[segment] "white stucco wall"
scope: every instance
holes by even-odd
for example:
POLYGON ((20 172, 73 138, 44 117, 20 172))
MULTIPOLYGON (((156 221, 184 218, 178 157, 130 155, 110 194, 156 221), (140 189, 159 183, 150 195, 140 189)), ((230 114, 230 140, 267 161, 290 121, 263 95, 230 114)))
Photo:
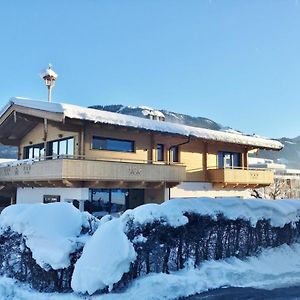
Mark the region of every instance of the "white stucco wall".
POLYGON ((19 204, 32 203, 42 203, 43 201, 43 196, 46 195, 60 195, 61 201, 64 201, 72 199, 72 200, 76 199, 77 200, 87 200, 89 197, 88 188, 18 188, 17 191, 17 203, 19 204))
POLYGON ((212 198, 221 197, 233 197, 250 198, 250 194, 249 190, 239 189, 231 189, 233 190, 225 189, 214 189, 212 183, 189 182, 184 182, 175 187, 170 189, 170 198, 179 198, 184 197, 182 198, 201 197, 214 197, 212 198))

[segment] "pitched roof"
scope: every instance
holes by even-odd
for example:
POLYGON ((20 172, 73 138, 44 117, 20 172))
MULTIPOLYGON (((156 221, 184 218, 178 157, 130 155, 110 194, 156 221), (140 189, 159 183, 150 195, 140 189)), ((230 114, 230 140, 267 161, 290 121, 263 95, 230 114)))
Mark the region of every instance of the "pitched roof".
POLYGON ((183 125, 181 124, 151 120, 143 118, 105 111, 68 104, 40 101, 16 97, 18 98, 12 98, 0 113, 0 118, 10 107, 14 105, 37 110, 61 114, 63 118, 77 119, 91 121, 91 122, 115 125, 126 127, 136 128, 163 133, 174 134, 183 136, 228 143, 239 144, 261 148, 276 150, 282 149, 283 145, 278 141, 261 137, 235 133, 219 131, 183 125))

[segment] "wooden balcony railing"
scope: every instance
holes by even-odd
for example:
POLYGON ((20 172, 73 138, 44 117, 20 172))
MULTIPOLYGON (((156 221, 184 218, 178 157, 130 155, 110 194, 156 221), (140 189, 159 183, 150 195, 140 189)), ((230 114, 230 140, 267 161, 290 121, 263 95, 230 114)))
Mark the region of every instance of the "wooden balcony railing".
POLYGON ((127 181, 164 182, 181 182, 185 180, 185 166, 178 164, 166 165, 168 164, 153 164, 145 161, 105 160, 95 160, 84 157, 70 157, 62 156, 55 159, 51 158, 40 160, 30 160, 16 161, 0 165, 0 182, 33 182, 59 180, 91 181, 93 180, 116 181, 127 181))
POLYGON ((210 182, 224 186, 235 186, 240 185, 252 187, 261 187, 271 185, 274 181, 274 176, 273 171, 264 169, 238 168, 225 168, 221 169, 208 169, 208 178, 210 182))

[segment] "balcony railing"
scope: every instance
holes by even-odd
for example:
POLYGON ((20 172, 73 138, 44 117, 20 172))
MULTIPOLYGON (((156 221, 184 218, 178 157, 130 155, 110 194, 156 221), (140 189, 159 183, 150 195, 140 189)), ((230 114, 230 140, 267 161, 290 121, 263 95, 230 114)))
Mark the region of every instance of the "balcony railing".
POLYGON ((208 169, 208 175, 209 181, 215 184, 219 184, 225 186, 229 185, 230 186, 236 186, 240 185, 252 187, 267 186, 274 182, 274 176, 273 171, 264 169, 242 168, 224 168, 220 169, 208 169))
POLYGON ((178 164, 154 164, 147 161, 134 161, 118 159, 102 160, 89 158, 81 156, 61 156, 59 157, 49 157, 38 160, 39 159, 20 160, 0 165, 0 182, 32 182, 59 180, 90 181, 96 180, 111 181, 134 181, 157 182, 181 182, 185 180, 185 166, 178 164))

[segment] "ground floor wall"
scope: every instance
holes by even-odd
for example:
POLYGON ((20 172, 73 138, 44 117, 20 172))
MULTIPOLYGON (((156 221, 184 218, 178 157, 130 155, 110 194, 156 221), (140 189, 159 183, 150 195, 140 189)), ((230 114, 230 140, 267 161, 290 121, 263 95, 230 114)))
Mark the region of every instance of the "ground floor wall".
MULTIPOLYGON (((60 201, 66 201, 70 202, 72 200, 90 200, 90 188, 70 188, 66 187, 56 188, 51 188, 37 187, 29 188, 17 188, 17 204, 28 203, 44 203, 44 196, 59 196, 60 201)), ((165 185, 159 188, 144 189, 144 197, 143 202, 148 203, 161 203, 169 199, 168 189, 166 189, 165 185)), ((138 199, 134 200, 132 201, 138 203, 138 199)), ((133 206, 137 206, 133 203, 132 204, 133 206)))
MULTIPOLYGON (((130 195, 129 199, 126 203, 126 208, 133 208, 145 203, 161 203, 170 199, 175 198, 209 197, 230 197, 251 198, 251 191, 243 189, 215 189, 211 183, 185 182, 171 189, 169 189, 164 185, 157 188, 139 190, 144 192, 140 194, 137 189, 128 190, 130 195)), ((83 210, 85 206, 85 201, 89 200, 99 200, 100 198, 95 194, 93 199, 92 192, 96 189, 84 188, 73 188, 63 187, 59 188, 39 187, 29 188, 18 188, 16 198, 18 204, 31 203, 43 203, 47 199, 58 199, 57 201, 68 202, 78 201, 78 206, 83 210)))
POLYGON ((170 198, 181 198, 204 197, 210 197, 214 198, 223 197, 234 197, 247 198, 251 198, 251 191, 247 189, 237 189, 239 188, 231 189, 218 189, 213 187, 213 184, 204 182, 184 182, 175 187, 170 189, 170 198))
POLYGON ((64 201, 81 200, 89 200, 89 188, 67 188, 63 187, 59 188, 47 188, 39 187, 37 188, 17 188, 17 204, 34 203, 44 203, 44 196, 60 196, 60 201, 64 201))
MULTIPOLYGON (((88 200, 98 200, 97 193, 96 191, 107 190, 111 190, 111 189, 99 189, 81 188, 70 188, 66 187, 56 188, 51 188, 35 187, 31 188, 25 187, 27 188, 17 188, 17 204, 34 203, 41 203, 45 202, 45 199, 53 199, 53 202, 57 201, 66 202, 72 202, 76 200, 80 202, 84 202, 88 200)), ((133 208, 142 204, 147 203, 161 203, 169 199, 168 189, 166 189, 164 184, 164 186, 158 188, 146 189, 130 189, 125 191, 129 191, 130 198, 127 204, 128 208, 133 208), (139 190, 143 193, 138 193, 139 190)), ((113 191, 118 189, 112 189, 113 191)))

